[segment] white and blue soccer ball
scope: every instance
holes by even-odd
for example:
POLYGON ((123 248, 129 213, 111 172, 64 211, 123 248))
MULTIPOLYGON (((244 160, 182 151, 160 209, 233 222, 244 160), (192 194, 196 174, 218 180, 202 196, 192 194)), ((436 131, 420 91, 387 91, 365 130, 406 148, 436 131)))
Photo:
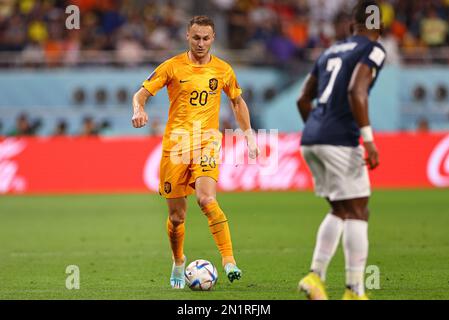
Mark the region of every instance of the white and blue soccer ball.
POLYGON ((210 262, 206 260, 199 259, 194 261, 189 264, 185 270, 185 275, 186 283, 190 289, 197 291, 208 291, 212 289, 216 283, 218 278, 217 268, 210 262))

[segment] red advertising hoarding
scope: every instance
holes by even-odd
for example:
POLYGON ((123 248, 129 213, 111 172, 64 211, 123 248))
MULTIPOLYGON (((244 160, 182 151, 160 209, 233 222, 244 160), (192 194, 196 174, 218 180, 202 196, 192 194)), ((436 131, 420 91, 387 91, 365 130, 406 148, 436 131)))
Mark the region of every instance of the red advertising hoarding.
MULTIPOLYGON (((161 137, 103 138, 68 138, 5 138, 0 140, 0 193, 97 193, 120 192, 157 192, 159 180, 159 162, 161 154, 161 137)), ((259 135, 259 144, 262 150, 268 150, 256 164, 249 164, 247 160, 239 161, 247 155, 244 141, 235 140, 231 143, 224 143, 220 168, 219 189, 223 191, 296 190, 311 189, 313 185, 309 170, 301 156, 299 146, 300 134, 283 134, 281 135, 259 135)), ((376 135, 376 142, 380 155, 380 166, 375 170, 370 172, 373 188, 449 187, 449 133, 418 134, 392 133, 376 135)))

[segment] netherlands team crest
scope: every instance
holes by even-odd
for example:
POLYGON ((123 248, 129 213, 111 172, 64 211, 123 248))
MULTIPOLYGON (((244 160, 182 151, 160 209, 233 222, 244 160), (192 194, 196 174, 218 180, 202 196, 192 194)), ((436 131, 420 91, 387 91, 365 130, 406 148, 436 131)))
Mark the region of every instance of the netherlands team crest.
POLYGON ((213 78, 209 80, 209 88, 212 90, 216 90, 218 86, 218 80, 215 78, 213 78))
POLYGON ((165 182, 164 185, 164 192, 167 194, 171 192, 171 183, 167 182, 165 182))

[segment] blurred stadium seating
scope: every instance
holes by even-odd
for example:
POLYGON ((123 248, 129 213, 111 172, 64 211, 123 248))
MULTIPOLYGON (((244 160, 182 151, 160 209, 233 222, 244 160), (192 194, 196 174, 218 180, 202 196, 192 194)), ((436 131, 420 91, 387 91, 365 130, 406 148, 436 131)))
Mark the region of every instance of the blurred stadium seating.
MULTIPOLYGON (((334 41, 346 37, 348 30, 348 9, 354 4, 352 0, 325 1, 321 0, 215 0, 207 2, 196 0, 178 2, 161 0, 148 1, 78 0, 74 1, 4 0, 0 5, 0 130, 1 135, 17 135, 16 119, 25 113, 36 126, 26 134, 52 135, 61 122, 65 122, 67 135, 81 135, 86 117, 91 117, 98 126, 93 132, 106 135, 137 135, 160 134, 167 116, 167 103, 165 90, 154 98, 148 110, 152 121, 148 129, 133 130, 130 124, 132 95, 157 64, 169 57, 185 50, 184 35, 186 24, 192 15, 207 14, 215 19, 217 35, 214 53, 232 63, 252 109, 253 123, 256 128, 277 128, 281 131, 289 132, 301 130, 302 124, 296 111, 295 100, 303 78, 320 52, 334 41), (66 16, 65 9, 70 4, 78 5, 81 11, 80 30, 68 30, 64 28, 66 16)), ((373 92, 371 113, 374 129, 386 131, 407 130, 449 130, 449 25, 449 0, 420 1, 416 0, 380 0, 386 29, 382 41, 388 52, 388 61, 381 80, 373 92)), ((222 126, 236 126, 227 107, 222 107, 222 126)))

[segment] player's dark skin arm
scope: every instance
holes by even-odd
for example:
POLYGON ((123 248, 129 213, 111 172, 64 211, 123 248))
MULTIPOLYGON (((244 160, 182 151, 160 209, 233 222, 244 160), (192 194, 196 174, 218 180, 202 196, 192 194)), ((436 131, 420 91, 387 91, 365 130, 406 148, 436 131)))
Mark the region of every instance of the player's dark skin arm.
POLYGON ((140 128, 144 126, 148 121, 148 116, 144 109, 145 105, 151 94, 149 91, 142 87, 134 94, 132 102, 133 106, 133 112, 132 123, 135 128, 140 128))
POLYGON ((306 79, 304 85, 298 98, 297 103, 298 110, 305 124, 311 111, 313 106, 312 101, 316 98, 317 94, 317 90, 318 84, 317 78, 313 75, 309 74, 306 79))
MULTIPOLYGON (((372 71, 370 67, 365 64, 359 63, 355 68, 348 89, 348 97, 354 119, 360 128, 370 125, 368 111, 368 93, 369 87, 372 81, 372 71)), ((376 168, 379 164, 378 152, 374 142, 363 142, 367 153, 367 163, 370 169, 376 168)))

